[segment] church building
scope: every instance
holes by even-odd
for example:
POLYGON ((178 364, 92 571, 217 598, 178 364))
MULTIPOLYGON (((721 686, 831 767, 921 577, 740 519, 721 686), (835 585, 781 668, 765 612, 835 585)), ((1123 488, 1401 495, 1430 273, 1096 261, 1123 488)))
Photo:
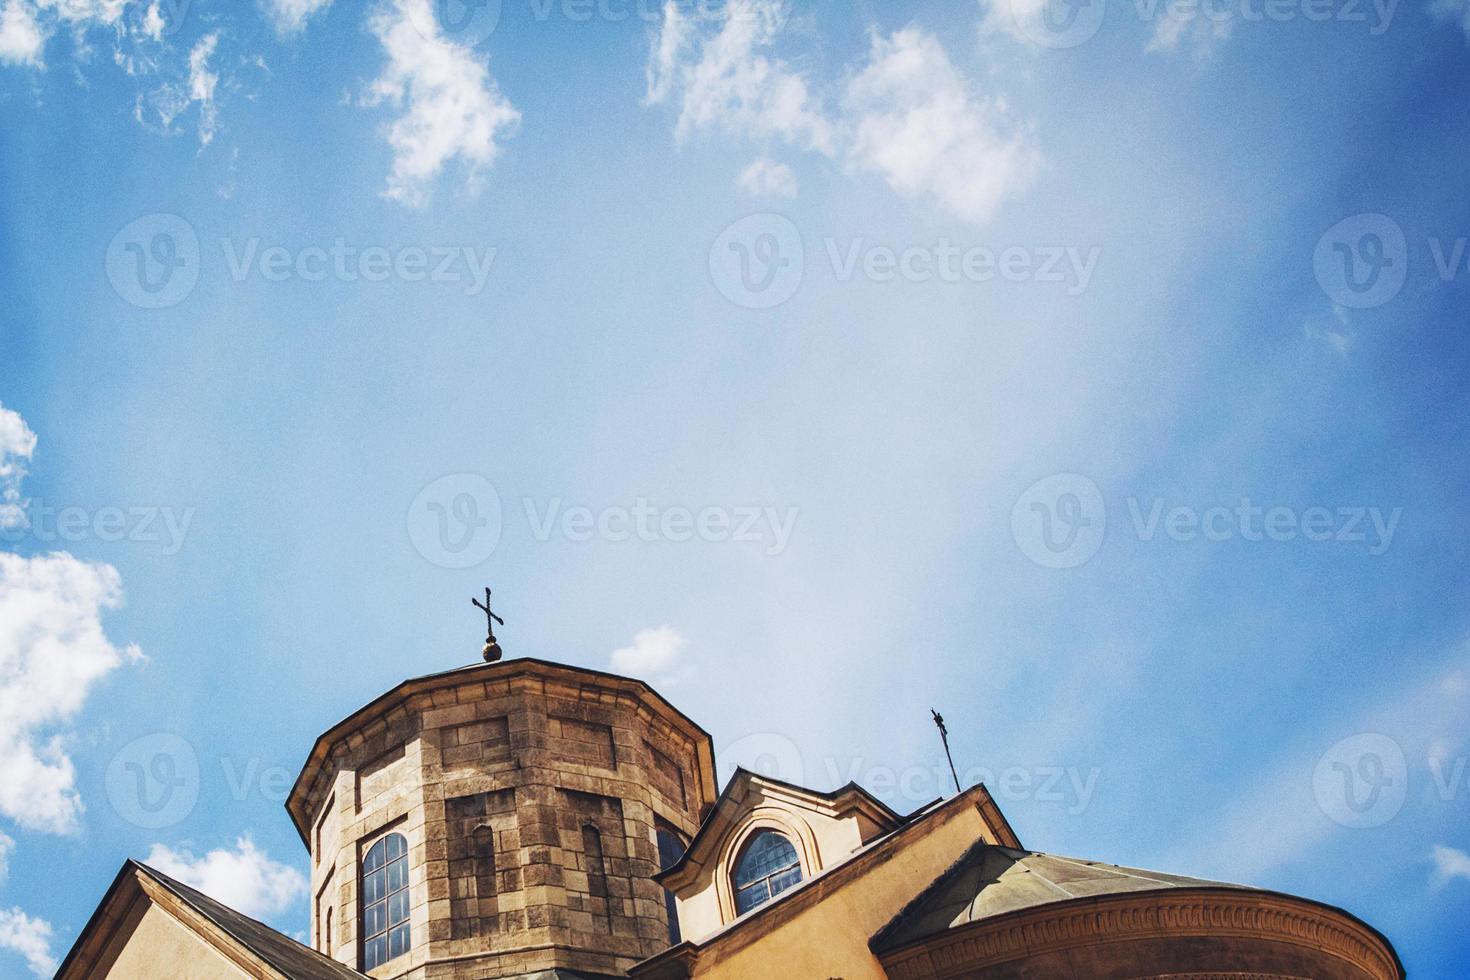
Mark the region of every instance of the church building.
POLYGON ((1384 936, 1342 909, 1291 895, 1033 851, 1023 844, 983 785, 902 815, 856 784, 821 792, 741 770, 720 788, 710 735, 642 681, 532 658, 483 664, 403 682, 318 737, 285 805, 310 857, 310 945, 304 945, 140 863, 127 861, 61 966, 58 980, 492 980, 693 980, 879 980, 1113 978, 1125 980, 1400 980, 1405 971, 1384 936))

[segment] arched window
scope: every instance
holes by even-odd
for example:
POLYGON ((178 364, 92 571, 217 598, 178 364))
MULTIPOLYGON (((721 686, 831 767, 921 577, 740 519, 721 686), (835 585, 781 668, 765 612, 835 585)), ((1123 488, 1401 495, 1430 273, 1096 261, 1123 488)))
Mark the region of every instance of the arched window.
POLYGON ((406 839, 398 834, 390 834, 373 845, 365 856, 362 867, 362 958, 364 970, 370 970, 407 952, 410 946, 408 870, 406 839))
POLYGON ((331 956, 333 952, 332 941, 332 934, 333 926, 332 922, 333 910, 330 906, 327 910, 325 926, 325 944, 324 949, 327 955, 331 956))
POLYGON ((780 833, 770 830, 762 830, 754 834, 744 848, 732 876, 737 916, 759 906, 802 880, 802 874, 797 852, 789 840, 780 833))
MULTIPOLYGON (((660 871, 667 870, 680 860, 686 849, 686 845, 680 836, 670 829, 660 824, 655 828, 660 871)), ((681 941, 681 933, 679 925, 676 899, 673 892, 665 890, 665 904, 668 923, 669 944, 676 945, 681 941)))

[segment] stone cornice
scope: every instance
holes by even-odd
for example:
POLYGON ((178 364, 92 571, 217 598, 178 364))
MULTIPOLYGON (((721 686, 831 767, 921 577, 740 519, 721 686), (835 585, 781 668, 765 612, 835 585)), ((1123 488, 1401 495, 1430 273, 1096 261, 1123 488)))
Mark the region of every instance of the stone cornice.
POLYGON ((1303 946, 1348 962, 1376 980, 1403 980, 1404 971, 1386 940, 1368 926, 1339 909, 1277 893, 1235 889, 1181 888, 1069 900, 961 925, 885 954, 880 959, 891 980, 971 977, 975 971, 1028 956, 1109 942, 1177 938, 1189 936, 1251 939, 1303 946))
POLYGON ((502 682, 527 677, 572 690, 595 688, 627 697, 690 740, 699 759, 704 796, 712 801, 717 795, 714 774, 713 742, 709 734, 643 681, 592 669, 527 658, 519 658, 490 664, 481 664, 404 681, 337 723, 318 737, 286 800, 286 808, 304 844, 309 845, 309 831, 312 821, 307 804, 313 785, 333 768, 328 760, 333 746, 355 731, 364 730, 382 722, 407 703, 410 698, 430 692, 467 684, 502 682))

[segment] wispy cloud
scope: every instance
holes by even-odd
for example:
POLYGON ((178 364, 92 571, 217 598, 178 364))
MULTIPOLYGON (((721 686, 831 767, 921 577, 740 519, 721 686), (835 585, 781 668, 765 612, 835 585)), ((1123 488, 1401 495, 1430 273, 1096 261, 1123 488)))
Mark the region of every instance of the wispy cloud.
POLYGON ((384 130, 395 155, 384 196, 411 206, 420 206, 428 200, 432 183, 447 165, 456 161, 463 166, 471 193, 499 153, 501 140, 515 131, 521 115, 501 93, 487 66, 469 46, 452 42, 442 34, 429 6, 431 0, 391 0, 370 16, 369 27, 389 59, 384 71, 372 84, 367 101, 369 105, 389 105, 403 111, 384 130))
POLYGON ((1435 885, 1441 886, 1457 878, 1470 881, 1470 855, 1464 851, 1441 844, 1434 844, 1431 849, 1431 859, 1434 869, 1433 876, 1435 885))
MULTIPOLYGON (((878 173, 904 198, 930 198, 959 217, 978 223, 988 220, 1002 201, 1027 191, 1041 162, 1028 132, 1011 118, 1002 98, 978 96, 935 36, 913 25, 890 35, 873 34, 867 61, 855 67, 845 87, 836 85, 832 108, 821 93, 824 87, 773 52, 787 24, 785 5, 769 0, 744 0, 730 4, 724 20, 694 23, 670 4, 650 50, 645 103, 678 105, 675 137, 680 143, 701 132, 719 133, 739 141, 767 145, 778 142, 846 163, 856 170, 878 173)), ((751 193, 794 193, 788 169, 759 160, 739 177, 739 186, 751 193)))
POLYGON ((756 197, 776 197, 793 198, 797 196, 798 184, 796 176, 789 166, 766 158, 762 158, 754 161, 737 176, 737 186, 746 193, 756 197))
POLYGON ((21 483, 26 473, 25 464, 32 458, 36 445, 36 437, 19 414, 0 405, 0 529, 20 527, 26 525, 25 502, 21 496, 21 483))
POLYGON ((261 0, 264 10, 278 36, 285 37, 301 33, 311 19, 331 6, 332 0, 261 0))

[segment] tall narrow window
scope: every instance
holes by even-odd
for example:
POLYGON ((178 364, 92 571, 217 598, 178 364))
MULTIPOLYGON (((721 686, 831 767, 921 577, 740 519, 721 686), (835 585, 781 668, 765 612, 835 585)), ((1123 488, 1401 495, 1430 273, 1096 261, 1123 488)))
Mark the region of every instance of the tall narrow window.
POLYGON ((364 859, 362 867, 362 958, 364 970, 370 970, 407 952, 410 945, 408 871, 406 839, 398 834, 390 834, 372 846, 364 859))
MULTIPOLYGON (((661 825, 655 828, 660 870, 667 870, 680 860, 686 849, 683 840, 673 831, 661 825)), ((671 946, 681 942, 681 933, 678 919, 677 902, 673 892, 665 890, 665 904, 668 922, 668 935, 671 946)))
POLYGON ((325 926, 325 943, 324 950, 329 957, 333 954, 332 940, 332 923, 333 909, 329 907, 327 911, 325 926))
POLYGON ((761 905, 802 880, 802 874, 796 850, 786 837, 774 831, 762 830, 752 836, 738 860, 732 877, 737 916, 761 905))

